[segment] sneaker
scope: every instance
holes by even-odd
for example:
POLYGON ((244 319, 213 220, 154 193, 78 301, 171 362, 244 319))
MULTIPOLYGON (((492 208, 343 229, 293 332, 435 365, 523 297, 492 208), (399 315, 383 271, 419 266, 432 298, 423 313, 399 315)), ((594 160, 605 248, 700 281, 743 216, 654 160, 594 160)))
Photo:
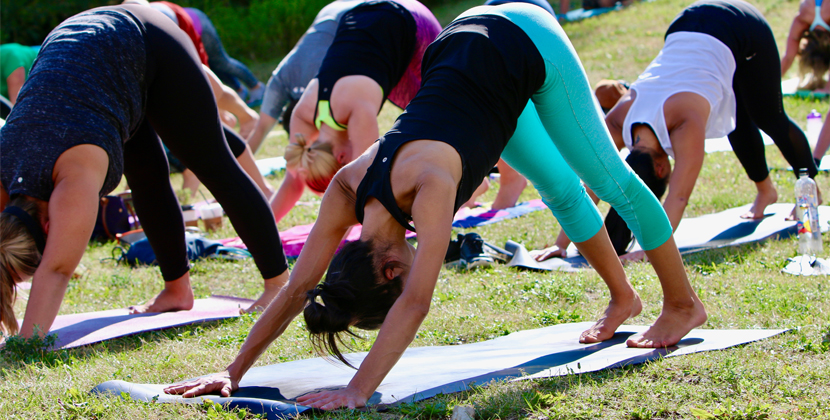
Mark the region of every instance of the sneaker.
POLYGON ((450 241, 444 261, 444 267, 452 269, 461 269, 465 268, 466 264, 461 258, 460 255, 461 244, 463 240, 464 235, 458 233, 457 240, 450 240, 450 241))
POLYGON ((246 102, 249 107, 254 107, 262 105, 262 100, 264 96, 265 89, 265 85, 260 82, 248 92, 248 97, 246 102))
POLYGON ((247 102, 248 101, 249 93, 248 89, 244 86, 240 85, 240 87, 236 92, 240 98, 243 102, 247 102))
POLYGON ((494 263, 494 259, 485 253, 484 248, 484 241, 481 236, 474 232, 464 235, 460 248, 460 259, 464 261, 467 269, 473 269, 483 267, 489 267, 494 263))

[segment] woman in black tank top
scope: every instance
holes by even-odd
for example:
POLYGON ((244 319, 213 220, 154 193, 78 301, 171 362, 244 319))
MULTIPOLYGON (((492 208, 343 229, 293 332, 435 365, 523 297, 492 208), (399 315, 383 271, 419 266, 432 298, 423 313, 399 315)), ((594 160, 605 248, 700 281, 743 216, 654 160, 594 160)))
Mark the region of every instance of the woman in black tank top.
POLYGON ((579 338, 583 343, 607 340, 624 320, 640 312, 642 305, 613 249, 596 210, 575 173, 557 172, 560 167, 576 167, 600 197, 608 197, 631 218, 648 219, 657 235, 647 232, 641 236, 653 242, 648 254, 667 289, 664 310, 652 331, 628 340, 629 346, 660 347, 677 343, 690 330, 705 321, 705 311, 689 284, 666 217, 656 199, 623 163, 614 149, 592 97, 587 77, 567 37, 549 13, 535 5, 511 4, 472 9, 445 28, 424 55, 423 86, 390 131, 358 158, 336 174, 323 199, 319 215, 287 285, 261 316, 236 358, 223 373, 168 387, 165 391, 189 397, 216 390, 228 395, 267 345, 279 336, 301 310, 317 348, 327 350, 348 365, 336 346, 342 334, 353 328, 380 329, 377 340, 347 388, 299 397, 299 404, 325 409, 364 406, 415 335, 427 313, 451 235, 453 214, 470 196, 487 172, 503 154, 507 161, 536 184, 546 203, 558 216, 570 216, 568 230, 581 238, 576 246, 612 289, 612 302, 600 321, 579 338), (361 240, 347 245, 335 255, 343 236, 358 222, 363 222, 361 240), (411 220, 418 229, 418 249, 414 248, 404 239, 411 220), (540 173, 555 174, 552 184, 568 184, 568 191, 554 192, 540 173), (589 154, 594 157, 577 162, 555 155, 559 147, 570 157, 589 154), (582 212, 597 215, 588 228, 582 212), (661 215, 666 229, 654 229, 661 215), (531 127, 539 128, 538 136, 530 135, 531 127), (652 209, 660 213, 649 218, 652 209))

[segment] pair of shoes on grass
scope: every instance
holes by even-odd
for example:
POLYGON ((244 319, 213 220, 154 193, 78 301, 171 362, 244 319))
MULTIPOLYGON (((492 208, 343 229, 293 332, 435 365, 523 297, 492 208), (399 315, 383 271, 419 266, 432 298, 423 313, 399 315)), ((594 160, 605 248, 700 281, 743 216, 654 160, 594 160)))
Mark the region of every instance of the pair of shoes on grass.
POLYGON ((464 234, 458 234, 457 239, 451 241, 445 258, 445 267, 470 270, 478 268, 489 267, 494 263, 494 259, 485 252, 484 247, 485 243, 481 236, 474 232, 464 234))

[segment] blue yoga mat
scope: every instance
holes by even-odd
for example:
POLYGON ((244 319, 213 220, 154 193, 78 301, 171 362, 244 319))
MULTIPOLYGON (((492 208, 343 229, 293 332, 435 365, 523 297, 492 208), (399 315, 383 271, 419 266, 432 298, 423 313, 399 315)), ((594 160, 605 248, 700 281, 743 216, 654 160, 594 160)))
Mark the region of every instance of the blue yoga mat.
MULTIPOLYGON (((645 330, 646 326, 622 326, 612 339, 601 343, 580 344, 578 340, 580 333, 591 326, 590 322, 559 325, 514 333, 488 341, 465 345, 409 348, 369 400, 370 405, 420 401, 438 395, 468 390, 473 386, 483 386, 495 381, 508 381, 561 376, 590 372, 636 364, 658 359, 727 348, 774 336, 787 330, 693 330, 676 346, 660 349, 639 349, 626 347, 625 342, 630 336, 645 330)), ((163 393, 164 385, 130 383, 122 381, 109 381, 95 387, 91 392, 119 396, 126 392, 134 400, 166 403, 200 403, 205 399, 234 408, 246 408, 255 414, 264 414, 270 419, 287 418, 311 409, 291 403, 299 396, 320 390, 344 388, 356 371, 322 357, 253 368, 240 380, 240 389, 229 398, 210 396, 185 399, 163 393)), ((367 353, 346 355, 354 365, 359 365, 367 353)))
MULTIPOLYGON (((717 213, 693 218, 683 219, 674 234, 677 245, 682 255, 720 247, 733 246, 773 239, 786 239, 797 233, 795 221, 786 220, 795 205, 788 203, 776 203, 766 207, 765 218, 756 220, 742 219, 740 216, 748 211, 751 204, 717 213)), ((523 268, 546 271, 576 271, 589 267, 583 256, 578 255, 575 247, 571 245, 568 250, 568 258, 554 258, 538 263, 522 245, 508 242, 505 249, 514 255, 507 265, 523 268)), ((830 217, 830 206, 819 206, 819 211, 822 231, 827 233, 830 217)), ((638 244, 635 244, 631 251, 641 250, 638 244)))

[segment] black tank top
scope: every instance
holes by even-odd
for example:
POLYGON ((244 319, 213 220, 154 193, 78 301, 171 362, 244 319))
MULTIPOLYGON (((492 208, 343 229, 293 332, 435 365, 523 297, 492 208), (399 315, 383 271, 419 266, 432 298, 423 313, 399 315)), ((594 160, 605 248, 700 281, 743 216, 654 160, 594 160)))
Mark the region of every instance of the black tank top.
POLYGON ((363 75, 369 77, 379 84, 382 89, 384 102, 408 67, 414 53, 417 41, 417 25, 411 13, 401 5, 395 2, 380 0, 361 4, 344 14, 338 26, 335 37, 324 58, 317 75, 318 83, 318 101, 329 101, 334 84, 341 78, 350 75, 363 75))
POLYGON ((411 217, 398 208, 389 179, 396 151, 408 141, 425 139, 444 142, 454 147, 462 159, 462 178, 457 190, 454 209, 458 210, 470 197, 496 163, 516 128, 517 120, 530 98, 542 85, 545 79, 545 65, 540 53, 531 40, 519 27, 501 16, 470 16, 457 20, 444 29, 426 51, 422 65, 422 87, 389 132, 379 139, 378 152, 357 190, 355 211, 358 221, 363 222, 365 202, 370 197, 377 198, 400 224, 410 230, 416 230, 409 223, 411 217))

